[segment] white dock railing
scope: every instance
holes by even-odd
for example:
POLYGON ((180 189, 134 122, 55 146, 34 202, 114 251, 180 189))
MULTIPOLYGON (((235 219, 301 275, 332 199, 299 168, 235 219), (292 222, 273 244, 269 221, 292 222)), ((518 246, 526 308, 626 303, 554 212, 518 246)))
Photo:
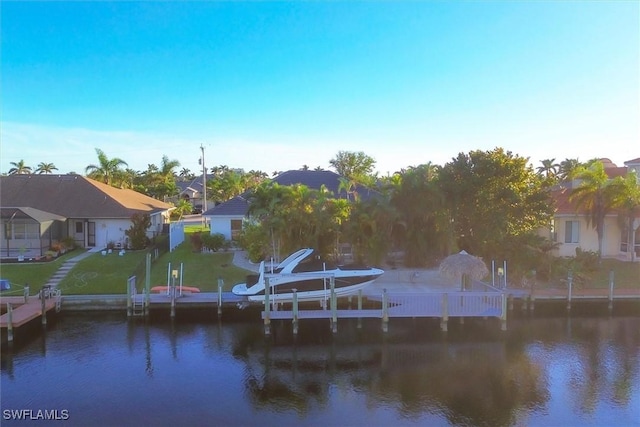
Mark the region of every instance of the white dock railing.
POLYGON ((298 319, 310 318, 321 319, 331 319, 333 324, 337 318, 383 318, 383 329, 386 330, 389 318, 417 318, 421 317, 432 318, 439 318, 441 322, 441 328, 446 332, 448 319, 452 317, 463 318, 479 317, 483 318, 494 317, 501 320, 501 329, 506 331, 507 295, 500 292, 444 292, 422 293, 389 292, 385 290, 382 295, 381 308, 362 309, 362 292, 358 294, 358 309, 337 309, 334 303, 329 310, 300 310, 294 297, 292 310, 265 311, 262 315, 267 327, 271 319, 291 319, 297 327, 298 319))

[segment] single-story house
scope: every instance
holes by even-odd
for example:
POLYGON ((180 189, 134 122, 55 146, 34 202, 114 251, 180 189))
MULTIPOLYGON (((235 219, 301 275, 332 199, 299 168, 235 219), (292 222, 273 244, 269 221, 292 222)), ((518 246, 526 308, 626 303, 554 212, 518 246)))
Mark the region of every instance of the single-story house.
MULTIPOLYGON (((586 214, 577 210, 575 204, 570 201, 571 191, 579 185, 578 179, 558 185, 552 192, 552 197, 556 208, 551 229, 551 238, 559 244, 555 253, 559 256, 575 256, 577 248, 587 251, 597 252, 599 248, 596 230, 588 223, 586 214)), ((633 224, 634 231, 629 242, 629 233, 620 220, 621 211, 613 211, 605 216, 602 257, 615 258, 623 260, 631 260, 640 259, 640 216, 635 217, 633 224)), ((612 179, 616 177, 624 176, 631 171, 636 171, 636 176, 640 178, 640 158, 625 162, 625 167, 618 167, 607 159, 602 159, 608 177, 612 179)))
MULTIPOLYGON (((227 240, 235 239, 242 229, 243 220, 247 218, 249 207, 249 194, 245 193, 213 207, 202 214, 210 224, 210 233, 222 233, 227 240)), ((334 172, 325 170, 292 170, 281 173, 270 181, 283 186, 288 186, 300 184, 319 191, 323 186, 337 198, 348 199, 349 195, 341 186, 341 176, 334 172)), ((358 185, 356 189, 360 198, 366 200, 377 192, 358 185)))
MULTIPOLYGON (((178 201, 177 199, 183 199, 191 202, 194 206, 203 204, 203 196, 204 194, 203 187, 204 189, 202 175, 189 181, 180 181, 176 182, 179 192, 178 197, 174 201, 178 201)), ((207 174, 207 182, 215 177, 211 174, 207 174)))
POLYGON ((96 247, 105 247, 111 242, 117 247, 127 247, 128 239, 124 232, 132 226, 131 218, 134 213, 150 214, 151 226, 146 233, 151 237, 160 234, 173 206, 132 190, 116 188, 80 175, 17 174, 0 177, 0 240, 1 244, 0 253, 2 257, 15 257, 21 255, 28 257, 42 256, 56 242, 69 237, 73 238, 77 246, 85 248, 96 247))

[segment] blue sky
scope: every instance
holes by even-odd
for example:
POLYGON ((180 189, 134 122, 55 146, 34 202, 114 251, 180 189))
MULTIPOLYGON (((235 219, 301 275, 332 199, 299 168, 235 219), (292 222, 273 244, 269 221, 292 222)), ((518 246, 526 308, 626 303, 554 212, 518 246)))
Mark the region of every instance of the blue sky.
POLYGON ((61 172, 79 172, 96 160, 95 147, 128 162, 132 169, 145 170, 149 163, 159 164, 164 154, 197 172, 201 143, 205 148, 206 164, 272 171, 328 165, 338 150, 363 151, 375 158, 381 174, 428 162, 444 164, 460 152, 501 147, 530 159, 536 167, 541 159, 610 157, 617 164, 640 156, 640 3, 636 1, 604 2, 558 1, 268 2, 1 2, 1 120, 0 173, 21 159, 34 168, 41 162, 53 162, 61 172))

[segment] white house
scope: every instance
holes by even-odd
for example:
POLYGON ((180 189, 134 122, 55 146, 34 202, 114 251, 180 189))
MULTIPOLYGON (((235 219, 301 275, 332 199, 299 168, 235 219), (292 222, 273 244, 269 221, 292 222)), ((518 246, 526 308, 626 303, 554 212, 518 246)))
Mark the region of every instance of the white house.
POLYGON ((124 232, 132 226, 131 218, 134 213, 148 214, 151 219, 151 225, 147 232, 148 237, 152 237, 162 232, 163 225, 167 223, 172 206, 132 190, 116 188, 80 175, 53 175, 18 174, 0 177, 0 218, 3 225, 0 229, 1 255, 5 257, 12 257, 19 252, 27 256, 41 256, 57 241, 70 237, 81 247, 106 247, 110 242, 117 246, 127 247, 128 239, 124 232))

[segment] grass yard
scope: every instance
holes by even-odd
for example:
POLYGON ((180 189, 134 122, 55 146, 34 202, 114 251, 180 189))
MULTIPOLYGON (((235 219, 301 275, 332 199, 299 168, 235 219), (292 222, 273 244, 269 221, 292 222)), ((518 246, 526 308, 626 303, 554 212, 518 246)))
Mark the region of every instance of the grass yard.
POLYGON ((623 262, 618 260, 610 259, 603 259, 600 267, 598 270, 592 277, 591 283, 588 284, 587 287, 600 288, 609 288, 609 273, 612 269, 614 273, 614 282, 616 287, 625 288, 640 288, 640 263, 623 262))
MULTIPOLYGON (((224 290, 229 292, 234 284, 244 281, 247 271, 232 265, 233 252, 224 252, 211 254, 193 253, 188 236, 192 233, 204 230, 201 226, 185 227, 186 238, 184 243, 179 246, 172 252, 166 253, 153 262, 151 270, 151 286, 166 285, 167 281, 168 266, 171 262, 171 269, 179 270, 182 262, 183 280, 183 285, 196 287, 203 291, 217 291, 218 278, 222 278, 224 282, 224 290)), ((127 280, 140 262, 144 263, 146 252, 128 252, 122 257, 114 253, 106 256, 97 253, 80 262, 76 266, 58 285, 64 294, 122 294, 126 293, 127 280)), ((137 281, 137 286, 139 293, 144 286, 144 279, 137 281)), ((179 284, 179 279, 175 282, 179 284)))
POLYGON ((42 262, 0 263, 0 278, 9 280, 12 286, 11 290, 2 292, 1 295, 5 296, 18 295, 23 295, 24 286, 28 283, 30 287, 30 294, 34 295, 38 293, 42 287, 49 279, 60 267, 65 261, 82 253, 83 249, 77 249, 61 256, 52 261, 42 262))
MULTIPOLYGON (((218 278, 222 278, 224 282, 223 290, 230 291, 233 285, 244 281, 246 276, 249 272, 232 264, 233 252, 222 252, 210 254, 193 253, 189 242, 185 241, 174 252, 163 254, 153 265, 151 277, 151 286, 167 285, 168 266, 171 262, 171 269, 180 270, 180 264, 183 264, 183 285, 196 287, 203 291, 218 291, 218 278)), ((175 282, 180 284, 179 279, 175 282)))
POLYGON ((98 252, 79 262, 59 284, 58 288, 62 290, 63 295, 76 294, 126 294, 126 289, 127 279, 135 269, 136 265, 140 262, 145 259, 146 251, 129 251, 124 256, 120 256, 115 252, 105 256, 98 252))

